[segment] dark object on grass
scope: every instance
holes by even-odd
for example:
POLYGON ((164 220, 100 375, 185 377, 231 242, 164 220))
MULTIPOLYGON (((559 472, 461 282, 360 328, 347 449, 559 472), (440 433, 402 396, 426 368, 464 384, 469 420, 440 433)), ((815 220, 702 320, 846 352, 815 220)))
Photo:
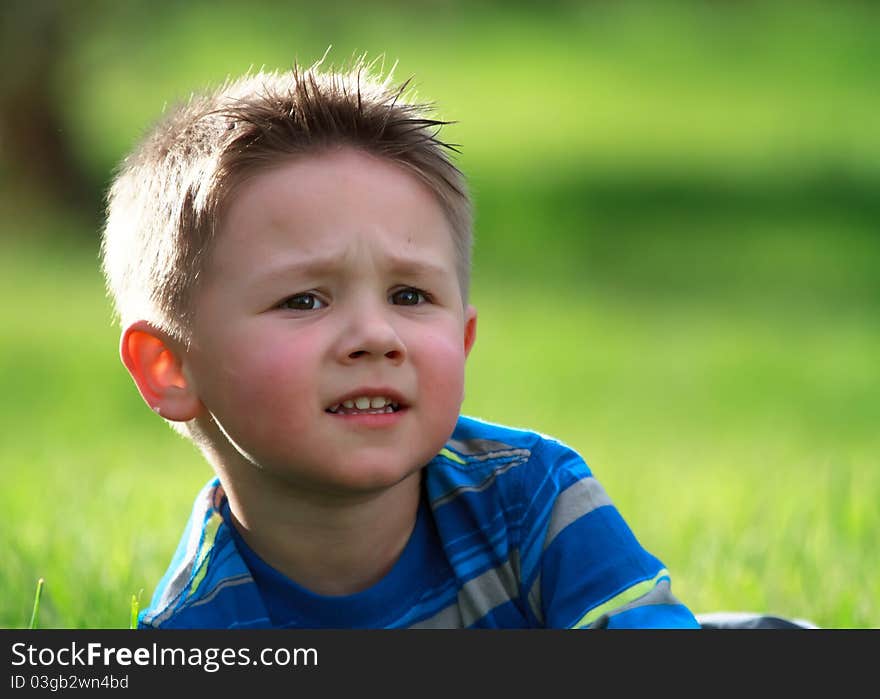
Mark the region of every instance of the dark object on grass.
POLYGON ((696 615, 702 629, 815 629, 820 628, 808 620, 801 619, 791 619, 772 615, 748 612, 716 612, 696 615))

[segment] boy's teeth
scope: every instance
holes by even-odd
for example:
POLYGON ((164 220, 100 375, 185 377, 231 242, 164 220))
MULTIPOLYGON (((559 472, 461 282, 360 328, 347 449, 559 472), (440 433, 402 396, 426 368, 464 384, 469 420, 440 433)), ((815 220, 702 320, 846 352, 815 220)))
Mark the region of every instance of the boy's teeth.
POLYGON ((366 396, 360 396, 353 399, 346 400, 329 408, 329 412, 337 412, 342 408, 349 410, 362 410, 381 413, 394 412, 397 408, 397 404, 383 396, 376 396, 372 397, 366 396))

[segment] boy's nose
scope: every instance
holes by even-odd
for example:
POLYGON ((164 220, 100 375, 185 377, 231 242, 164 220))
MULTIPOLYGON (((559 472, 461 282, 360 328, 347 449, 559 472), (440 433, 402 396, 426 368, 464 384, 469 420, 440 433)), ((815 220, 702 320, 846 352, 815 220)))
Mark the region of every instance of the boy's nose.
POLYGON ((342 361, 349 362, 371 358, 385 358, 396 363, 402 362, 406 354, 405 346, 388 316, 389 310, 367 307, 363 304, 359 309, 353 309, 350 321, 344 331, 341 347, 342 361))

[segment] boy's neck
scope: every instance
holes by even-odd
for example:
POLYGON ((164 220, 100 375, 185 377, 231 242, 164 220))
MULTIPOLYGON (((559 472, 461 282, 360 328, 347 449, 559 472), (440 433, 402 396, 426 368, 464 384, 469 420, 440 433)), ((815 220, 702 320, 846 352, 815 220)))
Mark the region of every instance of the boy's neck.
POLYGON ((285 486, 267 487, 263 477, 259 476, 260 483, 247 479, 221 479, 228 498, 234 526, 248 545, 267 563, 308 590, 321 595, 350 595, 364 590, 380 581, 393 567, 406 545, 415 525, 421 493, 421 472, 418 471, 389 489, 365 496, 342 501, 297 490, 285 486))

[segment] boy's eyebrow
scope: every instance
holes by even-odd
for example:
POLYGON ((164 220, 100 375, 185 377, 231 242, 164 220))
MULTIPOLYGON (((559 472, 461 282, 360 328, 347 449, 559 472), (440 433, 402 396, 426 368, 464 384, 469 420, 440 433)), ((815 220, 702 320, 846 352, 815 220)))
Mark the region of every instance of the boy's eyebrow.
POLYGON ((319 274, 333 271, 339 267, 339 260, 335 257, 326 257, 305 259, 287 260, 274 265, 268 265, 258 270, 258 276, 262 279, 272 279, 285 276, 292 274, 299 274, 308 273, 319 274))
POLYGON ((406 258, 402 257, 392 257, 390 267, 393 272, 402 273, 409 273, 426 276, 431 275, 445 275, 449 273, 443 266, 428 260, 406 258))
MULTIPOLYGON (((317 275, 335 272, 343 268, 344 264, 338 256, 327 256, 302 260, 286 261, 261 271, 260 278, 267 279, 294 274, 312 274, 317 275)), ((403 274, 412 274, 422 276, 440 275, 444 276, 449 273, 444 267, 431 261, 397 256, 392 256, 389 262, 389 268, 392 273, 403 274)))

